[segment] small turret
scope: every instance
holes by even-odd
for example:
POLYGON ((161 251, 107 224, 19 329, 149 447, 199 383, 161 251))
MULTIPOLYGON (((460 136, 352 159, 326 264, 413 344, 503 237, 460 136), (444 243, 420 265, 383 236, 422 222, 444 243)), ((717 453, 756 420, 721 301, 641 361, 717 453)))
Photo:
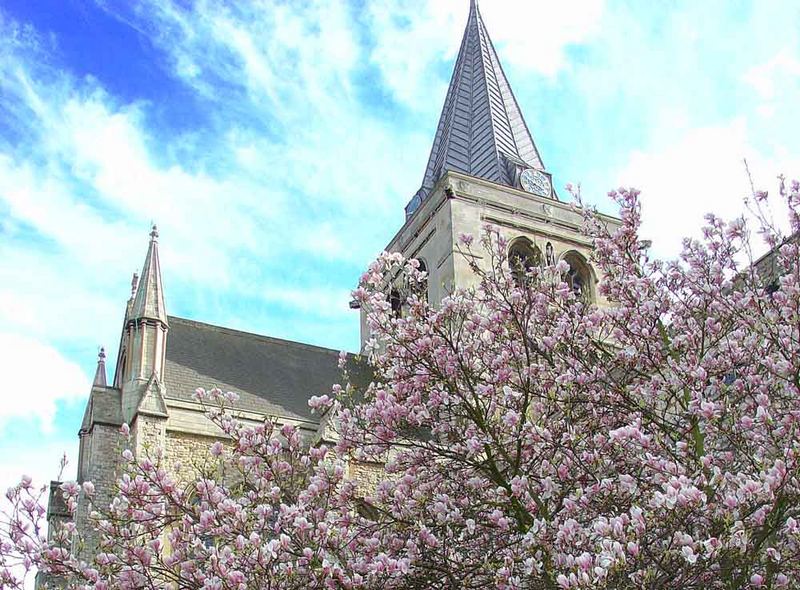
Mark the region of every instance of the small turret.
POLYGON ((145 397, 154 391, 161 389, 166 352, 168 325, 158 248, 158 229, 154 224, 150 233, 150 242, 141 273, 134 276, 131 284, 132 292, 128 305, 115 378, 115 386, 122 389, 122 406, 124 420, 129 422, 141 408, 145 397))
POLYGON ((106 356, 105 352, 104 347, 101 347, 98 356, 97 366, 95 375, 93 383, 93 386, 106 387, 107 383, 105 361, 106 356))
POLYGON ((142 271, 139 277, 135 277, 131 287, 135 289, 130 319, 137 320, 155 320, 167 325, 167 317, 165 305, 158 252, 158 233, 157 226, 153 225, 150 234, 150 243, 142 271))

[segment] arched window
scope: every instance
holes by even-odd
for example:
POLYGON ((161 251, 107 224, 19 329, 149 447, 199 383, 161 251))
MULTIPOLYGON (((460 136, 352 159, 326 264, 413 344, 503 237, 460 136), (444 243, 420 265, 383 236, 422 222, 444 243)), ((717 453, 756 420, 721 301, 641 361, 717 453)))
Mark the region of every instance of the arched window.
POLYGON ((580 298, 587 302, 593 301, 593 274, 588 264, 583 256, 576 252, 568 252, 563 258, 569 266, 563 280, 568 284, 574 293, 580 298))
POLYGON ((573 291, 577 294, 582 294, 586 287, 586 279, 577 267, 571 265, 567 277, 567 281, 573 291))
POLYGON ((392 288, 389 296, 389 300, 391 308, 392 313, 396 318, 400 318, 402 314, 402 299, 399 290, 396 288, 392 288))
POLYGON ((519 238, 511 243, 509 250, 508 263, 515 279, 518 284, 522 284, 525 276, 531 269, 542 266, 542 257, 541 250, 530 242, 527 238, 519 238))
POLYGON ((427 266, 423 259, 417 259, 419 264, 418 270, 427 274, 424 280, 420 285, 420 296, 426 301, 428 301, 428 278, 429 278, 427 266))

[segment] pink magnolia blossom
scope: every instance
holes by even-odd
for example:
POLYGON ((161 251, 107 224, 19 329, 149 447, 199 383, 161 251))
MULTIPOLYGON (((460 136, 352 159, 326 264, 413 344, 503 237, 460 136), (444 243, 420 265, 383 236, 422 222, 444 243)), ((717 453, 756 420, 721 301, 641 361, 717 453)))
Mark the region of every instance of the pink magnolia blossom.
MULTIPOLYGON (((311 400, 311 407, 328 412, 337 443, 310 447, 295 427, 270 420, 246 427, 226 410, 236 395, 215 390, 195 392, 226 439, 213 445, 205 467, 189 481, 175 479, 161 453, 136 456, 126 448, 115 490, 106 502, 89 484, 64 483, 60 489, 70 518, 44 534, 44 491, 25 478, 6 495, 13 506, 0 531, 0 585, 21 589, 21 572, 39 570, 71 588, 368 589, 479 588, 520 589, 667 589, 790 588, 800 576, 800 249, 765 223, 759 230, 774 251, 778 290, 766 288, 752 265, 750 231, 741 219, 729 224, 709 215, 702 240, 687 240, 678 261, 651 260, 638 235, 641 214, 636 190, 613 191, 620 208, 621 226, 610 234, 603 218, 582 207, 602 304, 587 301, 564 282, 564 263, 526 273, 523 280, 509 268, 507 242, 489 227, 481 240, 460 239, 476 282, 435 303, 423 296, 426 273, 397 253, 383 254, 366 270, 354 295, 366 313, 371 337, 364 349, 375 375, 370 386, 356 395, 347 383, 311 400), (386 285, 402 274, 408 295, 400 318, 387 303, 386 285), (385 476, 373 485, 347 479, 355 464, 385 465, 385 476), (88 526, 99 539, 90 552, 82 535, 88 526)), ((800 232, 800 184, 781 184, 792 232, 800 232)))

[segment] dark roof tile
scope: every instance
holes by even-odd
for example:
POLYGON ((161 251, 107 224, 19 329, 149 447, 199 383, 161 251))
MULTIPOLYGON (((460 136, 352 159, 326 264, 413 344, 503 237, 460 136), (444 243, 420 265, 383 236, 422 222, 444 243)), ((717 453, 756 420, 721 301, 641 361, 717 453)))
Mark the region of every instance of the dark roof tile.
MULTIPOLYGON (((181 318, 170 316, 164 379, 168 398, 190 400, 197 387, 208 389, 216 386, 225 391, 234 391, 240 395, 239 408, 314 422, 319 422, 319 415, 311 413, 306 401, 312 396, 330 393, 333 384, 342 382, 342 374, 338 367, 339 351, 230 329, 181 318)), ((348 354, 348 370, 362 386, 369 382, 369 371, 354 355, 348 354)))

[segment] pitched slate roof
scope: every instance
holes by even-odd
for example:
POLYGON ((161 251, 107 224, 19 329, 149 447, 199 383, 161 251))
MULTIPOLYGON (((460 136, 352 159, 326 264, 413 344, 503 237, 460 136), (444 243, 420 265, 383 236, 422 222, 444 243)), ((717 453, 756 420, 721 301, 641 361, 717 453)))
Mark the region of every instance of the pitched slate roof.
MULTIPOLYGON (((312 414, 306 402, 313 395, 329 394, 333 384, 344 382, 337 363, 340 351, 248 333, 186 319, 170 316, 166 350, 166 362, 164 378, 167 398, 191 400, 195 389, 218 387, 224 391, 233 391, 241 395, 237 407, 268 414, 318 422, 320 414, 312 414)), ((348 368, 355 381, 369 383, 369 371, 352 355, 348 357, 348 368)))
POLYGON ((91 390, 80 429, 80 432, 86 432, 90 430, 94 424, 98 423, 107 425, 118 426, 123 423, 121 400, 121 390, 111 387, 93 386, 91 390))
POLYGON ((421 187, 406 207, 406 213, 409 217, 427 196, 446 170, 454 170, 498 183, 513 186, 510 163, 544 170, 544 166, 500 63, 475 0, 472 0, 467 24, 441 115, 421 187))

